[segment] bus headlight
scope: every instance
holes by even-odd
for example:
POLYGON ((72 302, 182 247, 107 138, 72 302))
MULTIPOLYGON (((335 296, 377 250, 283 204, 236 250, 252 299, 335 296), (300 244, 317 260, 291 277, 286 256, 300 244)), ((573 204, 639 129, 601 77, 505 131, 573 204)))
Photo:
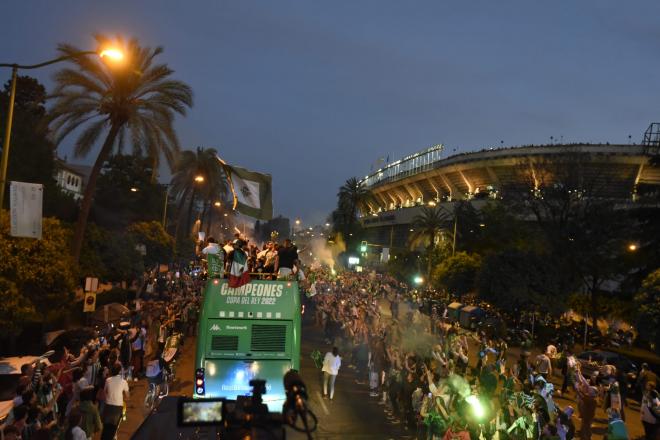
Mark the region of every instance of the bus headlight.
POLYGON ((205 381, 204 374, 205 376, 204 369, 200 368, 196 370, 195 376, 196 394, 199 395, 203 396, 205 393, 205 381))

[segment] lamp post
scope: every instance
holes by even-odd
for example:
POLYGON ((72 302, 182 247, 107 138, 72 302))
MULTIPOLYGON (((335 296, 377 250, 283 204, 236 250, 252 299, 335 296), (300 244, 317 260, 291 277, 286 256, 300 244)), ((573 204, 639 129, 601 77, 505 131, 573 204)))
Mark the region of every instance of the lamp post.
POLYGON ((16 91, 17 76, 19 69, 29 70, 39 68, 85 55, 97 55, 103 58, 107 57, 116 60, 121 60, 123 57, 123 53, 116 49, 107 49, 99 52, 95 51, 83 51, 72 54, 59 57, 45 62, 32 65, 21 65, 14 63, 0 63, 0 67, 8 67, 12 69, 9 104, 7 115, 5 135, 3 143, 2 158, 0 164, 0 210, 4 205, 4 198, 8 164, 13 115, 16 91))

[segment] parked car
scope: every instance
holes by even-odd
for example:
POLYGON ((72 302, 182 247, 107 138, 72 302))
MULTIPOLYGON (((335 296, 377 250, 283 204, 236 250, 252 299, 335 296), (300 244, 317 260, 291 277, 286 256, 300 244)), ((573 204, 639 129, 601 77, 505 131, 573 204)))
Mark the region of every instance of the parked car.
POLYGON ((615 366, 619 370, 623 371, 627 375, 629 384, 635 383, 637 377, 638 369, 636 365, 631 360, 624 356, 613 352, 601 350, 588 350, 577 355, 577 359, 580 364, 581 370, 585 377, 592 375, 596 372, 603 366, 607 364, 615 366))
POLYGON ((98 334, 96 330, 92 328, 83 327, 65 331, 51 332, 51 338, 47 339, 47 348, 54 351, 61 352, 65 347, 75 353, 80 352, 81 348, 86 345, 91 341, 97 338, 98 334))

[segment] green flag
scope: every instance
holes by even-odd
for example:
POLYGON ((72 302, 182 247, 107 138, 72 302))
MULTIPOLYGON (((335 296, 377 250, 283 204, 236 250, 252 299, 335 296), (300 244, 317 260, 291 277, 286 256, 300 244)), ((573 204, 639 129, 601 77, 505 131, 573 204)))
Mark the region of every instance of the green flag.
POLYGON ((270 175, 251 171, 240 167, 230 165, 218 158, 227 173, 228 179, 233 196, 233 209, 245 215, 262 220, 270 220, 272 217, 272 179, 270 175))

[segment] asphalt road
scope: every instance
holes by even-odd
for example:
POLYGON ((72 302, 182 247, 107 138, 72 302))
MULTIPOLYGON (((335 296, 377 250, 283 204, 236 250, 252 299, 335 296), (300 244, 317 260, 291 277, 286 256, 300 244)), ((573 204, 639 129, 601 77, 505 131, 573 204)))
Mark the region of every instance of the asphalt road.
MULTIPOLYGON (((330 349, 324 342, 320 330, 306 323, 302 330, 301 375, 307 386, 309 398, 307 405, 318 417, 318 428, 313 437, 320 440, 331 439, 380 439, 378 440, 414 438, 399 426, 388 421, 382 407, 377 404, 377 399, 369 396, 367 385, 356 385, 354 370, 345 365, 341 368, 336 382, 334 399, 330 401, 322 398, 322 386, 320 370, 316 369, 310 357, 311 352, 316 349, 324 353, 330 349)), ((146 380, 130 383, 130 398, 127 404, 127 419, 121 423, 118 432, 118 440, 129 439, 149 413, 143 405, 144 398, 147 389, 146 380)), ((177 362, 177 377, 171 387, 170 395, 191 395, 193 386, 195 345, 194 338, 187 338, 177 362)), ((287 439, 305 439, 305 435, 287 428, 287 439)))

